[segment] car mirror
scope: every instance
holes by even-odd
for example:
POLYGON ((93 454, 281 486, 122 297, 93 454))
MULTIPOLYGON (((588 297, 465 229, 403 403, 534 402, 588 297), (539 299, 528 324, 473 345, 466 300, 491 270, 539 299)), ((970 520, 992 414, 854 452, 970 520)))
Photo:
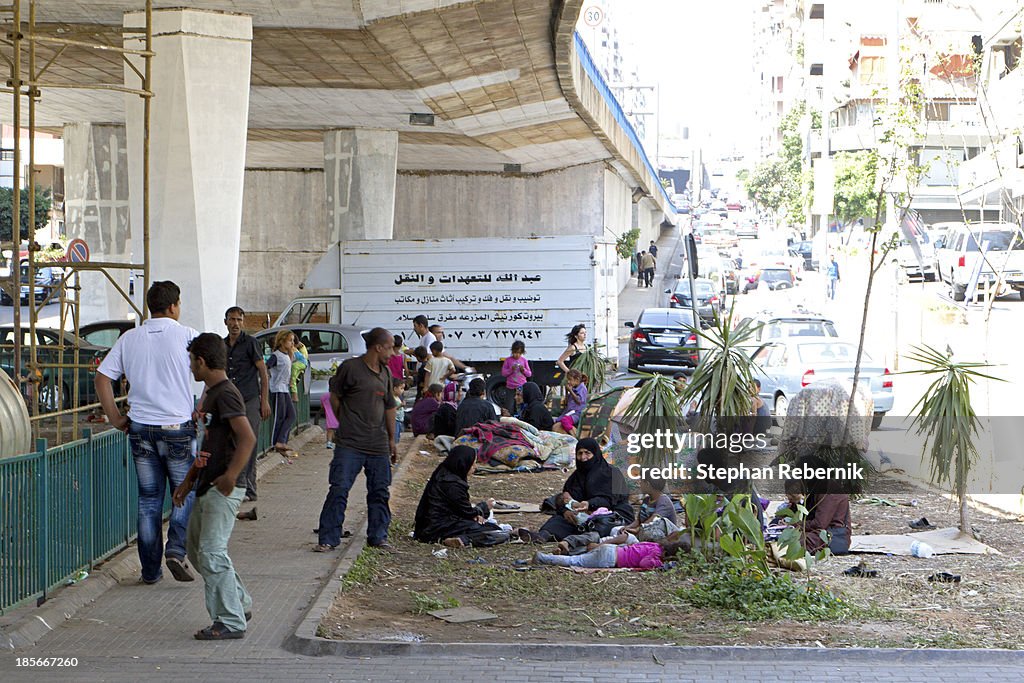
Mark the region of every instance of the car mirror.
POLYGON ((629 321, 624 323, 624 326, 628 328, 633 328, 635 327, 635 323, 633 321, 629 321))

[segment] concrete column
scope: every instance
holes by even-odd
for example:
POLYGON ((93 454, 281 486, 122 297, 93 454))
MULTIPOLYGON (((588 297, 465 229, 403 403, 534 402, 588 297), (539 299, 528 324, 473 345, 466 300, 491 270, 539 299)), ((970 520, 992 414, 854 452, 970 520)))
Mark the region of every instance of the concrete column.
MULTIPOLYGON (((129 190, 125 125, 115 124, 75 123, 66 125, 63 132, 65 167, 65 225, 67 237, 84 239, 90 248, 92 261, 131 262, 129 219, 129 190)), ((131 309, 128 303, 101 273, 84 271, 80 275, 82 290, 80 314, 82 323, 128 318, 131 309)), ((129 277, 128 270, 110 269, 109 273, 127 294, 129 277)))
POLYGON ((328 229, 331 242, 360 239, 393 239, 398 143, 398 131, 358 129, 327 130, 324 139, 324 160, 328 229))
MULTIPOLYGON (((249 16, 188 9, 154 10, 153 15, 153 92, 150 152, 150 280, 174 280, 182 289, 182 322, 199 330, 223 331, 223 311, 236 302, 251 61, 252 22, 249 16)), ((133 249, 138 261, 142 261, 143 102, 138 96, 126 95, 133 249)), ((144 45, 138 28, 145 26, 143 12, 126 13, 124 46, 136 49, 144 45)), ((139 77, 126 65, 125 83, 138 88, 139 77)), ((141 70, 141 60, 134 61, 141 70)))

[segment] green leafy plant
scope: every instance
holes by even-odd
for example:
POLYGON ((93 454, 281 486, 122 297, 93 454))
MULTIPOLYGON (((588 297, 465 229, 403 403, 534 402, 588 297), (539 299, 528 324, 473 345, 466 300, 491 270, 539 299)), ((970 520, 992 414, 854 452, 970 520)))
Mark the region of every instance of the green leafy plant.
MULTIPOLYGON (((595 394, 603 390, 606 383, 609 362, 603 353, 603 346, 595 341, 579 354, 570 367, 579 371, 589 378, 588 393, 595 394)), ((562 384, 567 380, 563 373, 562 384)))
POLYGON ((433 611, 452 608, 456 608, 460 606, 460 602, 454 597, 449 597, 442 599, 413 591, 409 594, 413 597, 413 610, 415 614, 423 615, 433 611))
POLYGON ((722 550, 732 558, 749 566, 752 571, 763 574, 770 573, 767 557, 767 551, 760 522, 751 505, 755 504, 751 495, 733 495, 722 509, 723 532, 719 540, 722 550))
POLYGON ((990 365, 984 363, 972 362, 954 362, 950 355, 925 345, 916 347, 907 358, 925 367, 903 373, 937 376, 911 410, 916 415, 912 423, 919 435, 926 435, 921 458, 928 457, 930 462, 930 477, 933 483, 950 485, 959 499, 960 528, 962 532, 974 535, 970 522, 967 501, 967 487, 969 475, 978 455, 974 441, 978 431, 978 418, 971 404, 970 386, 979 379, 1003 381, 999 378, 977 371, 990 365))
POLYGON ((718 496, 713 494, 688 494, 683 498, 687 527, 691 535, 693 549, 699 549, 705 558, 711 559, 715 553, 716 547, 715 539, 719 529, 721 519, 717 512, 718 504, 718 496))
POLYGON ((702 357, 683 393, 684 403, 696 399, 700 407, 698 429, 709 434, 713 429, 725 433, 732 433, 739 425, 739 420, 747 418, 752 412, 752 389, 754 364, 744 347, 757 330, 757 325, 747 320, 733 329, 733 314, 731 309, 728 316, 705 330, 689 327, 690 331, 701 339, 702 357))
POLYGON ((318 380, 331 379, 336 373, 339 365, 335 360, 328 369, 319 369, 315 367, 311 367, 311 374, 313 379, 318 380))
MULTIPOLYGON (((640 373, 648 379, 639 390, 624 414, 624 418, 633 425, 633 433, 646 434, 653 434, 660 430, 677 430, 685 415, 681 406, 679 390, 674 380, 664 375, 640 373)), ((676 452, 666 443, 662 448, 645 449, 641 455, 641 462, 649 467, 667 464, 676 452)))
POLYGON ((617 237, 616 244, 616 250, 619 257, 623 259, 629 259, 633 258, 640 235, 640 228, 634 228, 617 237))

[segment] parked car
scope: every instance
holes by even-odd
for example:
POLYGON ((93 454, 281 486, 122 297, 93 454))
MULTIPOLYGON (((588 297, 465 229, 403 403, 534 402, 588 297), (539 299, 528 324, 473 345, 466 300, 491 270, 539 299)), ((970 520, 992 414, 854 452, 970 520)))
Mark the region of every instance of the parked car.
MULTIPOLYGON (((62 273, 61 269, 55 266, 44 266, 36 269, 35 274, 35 286, 32 287, 34 298, 36 304, 42 303, 61 279, 62 273)), ((28 265, 27 261, 22 261, 20 268, 20 297, 22 306, 28 306, 30 291, 28 273, 28 265)), ((13 300, 10 294, 0 287, 0 305, 13 305, 13 300)))
MULTIPOLYGON (((829 379, 852 382, 857 350, 857 344, 834 339, 790 337, 766 343, 755 352, 752 358, 756 364, 755 374, 761 382, 760 395, 777 418, 785 418, 790 400, 803 388, 817 381, 829 379)), ((860 384, 873 399, 873 414, 872 427, 877 428, 888 411, 892 409, 894 402, 892 378, 889 369, 874 363, 866 351, 862 357, 860 384)))
POLYGON ((917 247, 922 257, 919 261, 911 240, 905 238, 901 239, 899 244, 894 252, 892 261, 900 268, 900 275, 904 280, 921 279, 932 282, 935 278, 934 259, 934 251, 930 238, 927 233, 922 233, 917 240, 917 247))
POLYGON ((819 265, 817 261, 813 256, 813 242, 809 240, 796 242, 790 247, 791 255, 802 259, 803 269, 809 271, 816 271, 819 265))
POLYGON ((967 288, 975 271, 979 271, 978 291, 981 292, 996 284, 997 278, 992 266, 1001 271, 1004 284, 1002 294, 1012 288, 1024 299, 1024 241, 1016 225, 1008 223, 975 223, 970 225, 962 224, 950 228, 941 246, 936 252, 939 277, 950 286, 951 297, 956 301, 964 300, 967 288), (988 245, 987 259, 982 259, 982 246, 988 245))
POLYGON ((95 322, 79 326, 79 337, 88 343, 107 349, 112 348, 117 339, 127 331, 136 327, 136 320, 111 320, 95 322))
MULTIPOLYGON (((716 286, 716 282, 706 278, 699 278, 694 280, 694 288, 699 315, 702 321, 709 324, 713 324, 717 315, 723 310, 724 304, 722 293, 716 286)), ((681 279, 676 286, 675 290, 665 290, 665 294, 670 294, 669 303, 670 308, 677 308, 692 309, 690 284, 688 279, 681 279)))
POLYGON ((366 350, 363 334, 366 330, 358 327, 329 324, 309 324, 287 325, 265 329, 253 334, 254 338, 261 343, 264 357, 268 359, 272 352, 273 339, 280 330, 287 329, 293 331, 309 352, 310 367, 306 370, 304 378, 305 384, 309 389, 311 410, 319 410, 321 397, 329 392, 329 376, 324 376, 335 363, 339 364, 349 358, 362 355, 366 350))
POLYGON ((637 322, 626 322, 625 326, 632 329, 629 342, 627 364, 630 370, 638 370, 645 365, 697 367, 698 359, 697 338, 690 328, 694 326, 692 311, 685 309, 663 308, 650 308, 644 310, 637 322))
MULTIPOLYGON (((97 398, 95 391, 95 373, 108 349, 88 343, 68 332, 64 333, 64 344, 60 343, 60 331, 48 328, 36 328, 37 358, 41 375, 38 396, 40 412, 52 412, 70 408, 77 374, 78 386, 78 405, 96 402, 97 398), (77 345, 79 352, 78 367, 57 368, 47 366, 74 365, 74 350, 77 345)), ((3 325, 0 329, 0 367, 13 377, 15 327, 3 325)), ((20 328, 21 356, 22 367, 26 368, 31 360, 29 326, 20 328)), ((29 383, 21 383, 27 401, 29 383)))
POLYGON ((838 338, 839 335, 833 320, 823 315, 809 312, 799 307, 796 311, 783 313, 770 311, 762 311, 752 316, 741 318, 737 325, 748 323, 756 327, 749 349, 752 354, 762 343, 792 337, 815 337, 838 338))

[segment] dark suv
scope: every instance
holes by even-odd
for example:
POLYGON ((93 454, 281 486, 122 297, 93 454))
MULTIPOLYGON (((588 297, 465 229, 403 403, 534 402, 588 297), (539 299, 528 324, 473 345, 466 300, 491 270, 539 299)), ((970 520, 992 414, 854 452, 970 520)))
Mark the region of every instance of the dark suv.
POLYGON ((645 365, 697 367, 698 359, 697 338, 690 328, 694 326, 692 311, 681 308, 650 308, 644 310, 637 322, 627 322, 625 326, 632 329, 629 342, 627 366, 631 370, 636 370, 645 365))

